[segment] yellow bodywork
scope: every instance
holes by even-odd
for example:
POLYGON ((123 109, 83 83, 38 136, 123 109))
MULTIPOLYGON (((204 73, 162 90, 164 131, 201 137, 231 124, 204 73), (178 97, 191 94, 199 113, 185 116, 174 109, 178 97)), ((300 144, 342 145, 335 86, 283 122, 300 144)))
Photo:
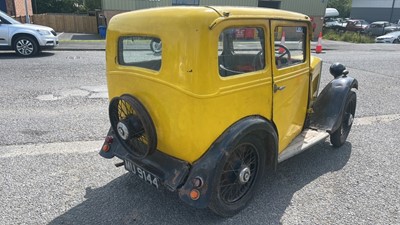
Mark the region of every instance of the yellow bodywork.
MULTIPOLYGON (((271 33, 270 28, 272 19, 296 21, 310 25, 309 18, 301 14, 278 10, 254 8, 224 7, 169 7, 143 10, 120 14, 112 18, 107 28, 106 67, 109 96, 110 100, 114 97, 127 93, 135 96, 141 101, 148 111, 155 125, 158 139, 157 149, 169 155, 192 163, 201 157, 215 140, 227 129, 237 121, 251 115, 259 115, 273 122, 273 113, 282 114, 283 112, 296 110, 290 105, 295 101, 304 105, 304 110, 292 113, 296 119, 296 123, 284 125, 293 130, 292 135, 297 135, 299 130, 303 125, 308 103, 308 94, 297 100, 293 98, 276 113, 273 109, 273 73, 277 73, 282 82, 289 76, 297 76, 294 69, 289 68, 284 71, 277 72, 273 67, 273 56, 266 55, 267 66, 261 71, 248 73, 240 76, 226 77, 219 76, 218 65, 218 41, 219 35, 224 28, 242 25, 250 25, 265 28, 267 37, 267 42, 270 46, 273 40, 268 38, 271 33), (130 35, 159 37, 162 41, 162 62, 161 69, 157 71, 130 66, 118 65, 118 38, 130 35)), ((304 84, 304 79, 300 78, 297 83, 303 85, 300 89, 291 91, 289 95, 293 97, 299 93, 311 93, 308 83, 304 84)), ((289 144, 293 137, 285 138, 280 136, 280 152, 289 144)), ((306 66, 299 69, 310 77, 310 57, 308 52, 306 66)), ((313 60, 311 66, 317 66, 317 61, 313 60)))

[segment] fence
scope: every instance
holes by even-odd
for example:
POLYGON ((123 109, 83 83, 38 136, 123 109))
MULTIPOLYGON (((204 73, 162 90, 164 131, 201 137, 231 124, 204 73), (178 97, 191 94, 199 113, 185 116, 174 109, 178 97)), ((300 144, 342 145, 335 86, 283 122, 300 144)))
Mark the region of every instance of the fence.
MULTIPOLYGON (((98 33, 98 27, 97 23, 96 16, 77 15, 67 14, 35 14, 30 17, 31 22, 35 24, 40 25, 48 26, 52 28, 57 32, 83 33, 98 33)), ((26 18, 23 16, 15 18, 23 23, 25 23, 26 18)))

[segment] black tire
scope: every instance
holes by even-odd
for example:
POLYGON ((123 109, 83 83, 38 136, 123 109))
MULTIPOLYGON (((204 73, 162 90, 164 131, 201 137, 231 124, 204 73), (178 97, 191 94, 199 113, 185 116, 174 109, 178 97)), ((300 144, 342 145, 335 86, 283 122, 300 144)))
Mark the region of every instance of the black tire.
POLYGON ((216 177, 214 180, 213 191, 209 207, 216 214, 223 217, 229 217, 234 215, 246 207, 253 197, 260 183, 261 179, 264 175, 266 166, 266 152, 262 141, 257 137, 253 135, 248 135, 238 142, 237 146, 234 146, 234 150, 224 156, 216 173, 216 177))
POLYGON ((120 97, 116 97, 111 100, 109 108, 109 115, 112 128, 121 144, 129 152, 136 158, 143 158, 151 154, 156 150, 157 144, 157 138, 155 126, 149 114, 142 103, 136 98, 130 95, 125 94, 120 97))
POLYGON ((356 93, 352 91, 350 91, 345 104, 344 112, 341 119, 341 123, 338 129, 330 135, 330 139, 331 143, 334 147, 339 147, 343 145, 346 141, 347 138, 349 134, 354 120, 356 105, 356 93))
POLYGON ((29 36, 21 36, 16 38, 13 44, 13 47, 17 55, 25 57, 30 57, 36 55, 39 51, 39 46, 36 40, 33 38, 29 36))
POLYGON ((400 42, 400 40, 399 39, 395 39, 393 42, 393 44, 399 44, 400 42))

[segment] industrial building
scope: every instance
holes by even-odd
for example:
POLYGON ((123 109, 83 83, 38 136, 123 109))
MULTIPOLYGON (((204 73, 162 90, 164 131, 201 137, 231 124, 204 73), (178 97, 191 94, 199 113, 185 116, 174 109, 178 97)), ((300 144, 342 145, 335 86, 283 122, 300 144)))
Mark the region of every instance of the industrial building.
POLYGON ((352 0, 352 7, 350 16, 353 18, 358 18, 366 20, 370 22, 379 21, 387 21, 397 23, 400 18, 400 0, 352 0))
POLYGON ((197 6, 206 5, 233 6, 244 6, 257 7, 274 8, 298 12, 305 14, 311 17, 313 21, 314 37, 316 38, 321 30, 322 30, 323 20, 328 0, 102 0, 102 7, 105 18, 108 20, 113 16, 119 13, 134 10, 149 8, 182 5, 193 5, 197 6))

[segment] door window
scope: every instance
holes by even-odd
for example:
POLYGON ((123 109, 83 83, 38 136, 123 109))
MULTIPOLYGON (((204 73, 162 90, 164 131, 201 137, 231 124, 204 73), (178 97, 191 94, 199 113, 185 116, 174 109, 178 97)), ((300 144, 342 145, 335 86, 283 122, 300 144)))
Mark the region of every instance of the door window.
POLYGON ((237 27, 225 29, 219 36, 218 57, 219 74, 223 77, 243 74, 265 69, 265 50, 264 29, 257 27, 237 27))
POLYGON ((284 68, 299 64, 304 63, 306 59, 306 36, 307 32, 306 27, 300 26, 297 27, 281 26, 276 27, 274 32, 275 38, 275 44, 274 42, 275 50, 275 62, 278 69, 284 68))

